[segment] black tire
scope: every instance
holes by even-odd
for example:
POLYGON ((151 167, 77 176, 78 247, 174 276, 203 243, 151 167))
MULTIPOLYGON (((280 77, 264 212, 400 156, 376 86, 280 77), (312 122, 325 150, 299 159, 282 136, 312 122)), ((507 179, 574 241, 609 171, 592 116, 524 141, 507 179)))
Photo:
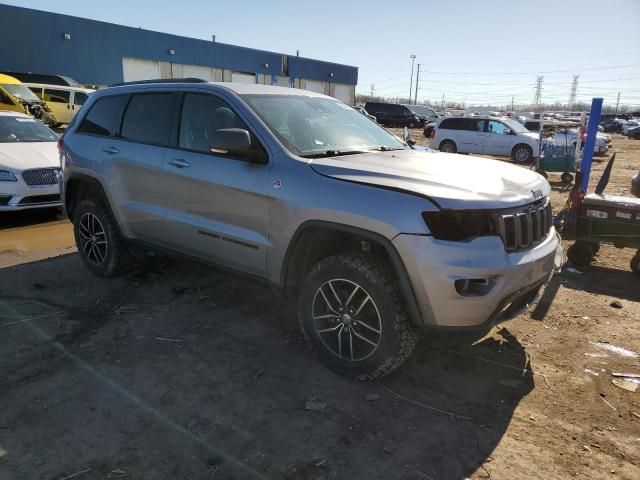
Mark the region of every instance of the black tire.
POLYGON ((630 263, 630 267, 632 271, 636 274, 640 276, 640 251, 631 259, 630 263))
POLYGON ((457 148, 456 143, 450 140, 445 140, 440 143, 439 148, 440 152, 453 153, 457 153, 457 148))
POLYGON ((599 252, 600 248, 600 244, 596 242, 583 242, 586 243, 588 245, 594 255, 595 255, 599 252))
POLYGON ((80 200, 73 212, 74 224, 74 235, 79 254, 87 268, 97 275, 103 277, 111 277, 119 275, 131 269, 134 265, 134 258, 122 238, 114 220, 108 210, 101 201, 88 198, 80 200), (87 222, 93 222, 94 228, 93 232, 87 229, 87 222), (106 244, 100 244, 103 240, 106 244))
POLYGON ((577 266, 584 266, 588 265, 592 262, 594 255, 592 248, 588 242, 577 241, 570 247, 567 252, 567 256, 572 263, 577 266))
POLYGON ((574 178, 572 174, 568 172, 564 172, 561 176, 561 179, 564 183, 569 184, 573 181, 574 178))
POLYGON ((531 163, 533 160, 533 150, 529 145, 519 144, 514 147, 512 151, 512 158, 515 162, 522 163, 531 163))
POLYGON ((303 331, 321 362, 337 373, 358 380, 371 380, 382 377, 400 366, 411 354, 417 342, 418 334, 410 319, 392 274, 384 262, 359 252, 349 252, 325 258, 315 265, 307 277, 301 291, 298 302, 298 315, 303 331), (370 341, 364 343, 362 336, 370 341))

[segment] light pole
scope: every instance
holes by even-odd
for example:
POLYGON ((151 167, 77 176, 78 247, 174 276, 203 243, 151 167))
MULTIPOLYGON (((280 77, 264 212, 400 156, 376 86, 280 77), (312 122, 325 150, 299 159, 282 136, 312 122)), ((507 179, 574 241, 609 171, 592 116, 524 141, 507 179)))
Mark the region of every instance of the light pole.
POLYGON ((411 104, 411 99, 413 87, 412 83, 413 79, 414 64, 416 57, 413 53, 409 58, 413 59, 412 60, 411 74, 410 85, 410 93, 408 99, 409 97, 409 104, 411 104))

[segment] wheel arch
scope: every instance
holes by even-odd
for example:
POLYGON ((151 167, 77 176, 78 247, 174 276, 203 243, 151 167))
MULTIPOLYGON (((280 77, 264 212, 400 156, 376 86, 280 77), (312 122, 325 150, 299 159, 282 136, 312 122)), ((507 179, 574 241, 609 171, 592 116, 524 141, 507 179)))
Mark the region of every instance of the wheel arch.
POLYGON ((69 219, 73 222, 73 213, 76 207, 77 201, 81 198, 82 194, 91 194, 100 199, 108 210, 110 214, 114 219, 116 218, 110 204, 108 197, 104 188, 99 180, 92 176, 80 173, 73 173, 65 183, 64 194, 63 200, 66 213, 69 219))
POLYGON ((370 252, 386 261, 398 285, 412 322, 417 325, 421 325, 422 321, 417 300, 406 269, 398 252, 390 240, 382 235, 372 231, 353 226, 326 221, 310 220, 300 225, 294 233, 285 254, 280 275, 280 283, 287 298, 294 297, 297 293, 297 287, 315 264, 322 259, 335 254, 356 249, 370 252))

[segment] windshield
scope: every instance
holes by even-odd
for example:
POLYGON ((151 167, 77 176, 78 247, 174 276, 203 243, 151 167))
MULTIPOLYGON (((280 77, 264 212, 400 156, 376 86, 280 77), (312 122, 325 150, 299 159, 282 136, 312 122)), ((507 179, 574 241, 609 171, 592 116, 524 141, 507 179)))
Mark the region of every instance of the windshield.
POLYGON ((393 150, 406 148, 404 144, 377 124, 350 107, 338 101, 328 98, 291 95, 244 95, 243 98, 289 151, 299 156, 310 157, 321 155, 331 156, 343 154, 353 154, 373 150, 393 150))
POLYGON ((437 116, 435 111, 429 107, 424 105, 407 105, 408 108, 414 113, 420 115, 429 116, 433 116, 433 117, 437 116))
POLYGON ((30 89, 25 86, 21 84, 2 84, 3 88, 9 92, 13 96, 17 99, 21 101, 32 102, 42 102, 30 89))
POLYGON ((58 140, 57 135, 51 130, 38 121, 32 118, 26 117, 4 116, 0 116, 0 143, 31 142, 54 142, 58 140))
POLYGON ((508 119, 501 119, 502 122, 511 128, 514 132, 519 133, 529 133, 529 130, 526 128, 520 123, 514 120, 508 119))

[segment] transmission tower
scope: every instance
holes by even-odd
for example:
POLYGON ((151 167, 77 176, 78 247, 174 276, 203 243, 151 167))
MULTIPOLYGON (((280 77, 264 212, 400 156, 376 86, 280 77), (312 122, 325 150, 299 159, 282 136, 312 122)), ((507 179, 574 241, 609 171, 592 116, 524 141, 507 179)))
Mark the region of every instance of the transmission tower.
POLYGON ((569 99, 569 109, 576 102, 577 90, 579 75, 574 75, 571 87, 569 99))
POLYGON ((544 76, 537 76, 536 82, 536 86, 534 98, 533 104, 537 105, 541 103, 542 86, 544 77, 544 76))

